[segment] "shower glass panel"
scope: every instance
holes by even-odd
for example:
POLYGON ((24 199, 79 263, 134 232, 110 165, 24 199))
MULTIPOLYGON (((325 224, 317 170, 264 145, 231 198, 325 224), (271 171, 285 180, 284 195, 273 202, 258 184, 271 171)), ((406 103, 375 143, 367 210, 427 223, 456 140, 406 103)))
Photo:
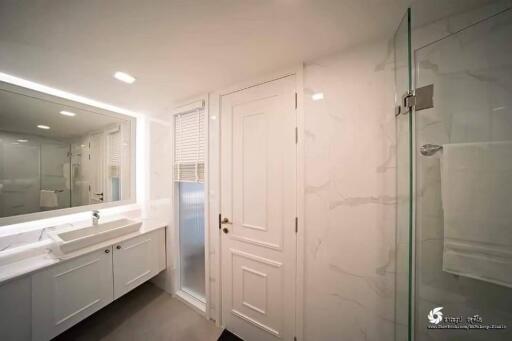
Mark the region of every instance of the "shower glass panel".
POLYGON ((434 84, 434 108, 414 112, 415 158, 415 235, 414 340, 512 340, 512 24, 512 10, 506 10, 471 25, 415 50, 414 69, 417 88, 434 84), (466 330, 465 326, 507 325, 508 329, 466 330), (421 148, 427 144, 436 146, 430 154, 421 148), (450 329, 438 329, 448 325, 450 329))
POLYGON ((44 193, 41 198, 41 210, 49 210, 65 208, 71 206, 71 168, 70 164, 71 146, 68 144, 55 144, 45 143, 41 144, 40 179, 41 192, 53 192, 50 198, 45 200, 44 193), (52 201, 52 197, 57 199, 52 201))
POLYGON ((181 289, 187 292, 197 298, 204 301, 205 293, 205 264, 204 241, 204 184, 192 182, 179 182, 179 204, 178 208, 179 224, 180 269, 180 275, 181 289))
MULTIPOLYGON (((395 340, 408 340, 409 326, 411 322, 409 317, 410 305, 412 301, 410 296, 412 283, 410 274, 412 263, 411 258, 412 254, 411 233, 411 187, 411 133, 412 115, 400 114, 396 118, 397 150, 397 196, 396 263, 395 289, 396 308, 395 313, 397 322, 395 332, 395 340)), ((396 102, 397 113, 404 110, 401 104, 403 95, 407 94, 412 86, 410 57, 411 58, 410 34, 411 14, 409 9, 402 19, 393 39, 394 47, 394 59, 396 102)))

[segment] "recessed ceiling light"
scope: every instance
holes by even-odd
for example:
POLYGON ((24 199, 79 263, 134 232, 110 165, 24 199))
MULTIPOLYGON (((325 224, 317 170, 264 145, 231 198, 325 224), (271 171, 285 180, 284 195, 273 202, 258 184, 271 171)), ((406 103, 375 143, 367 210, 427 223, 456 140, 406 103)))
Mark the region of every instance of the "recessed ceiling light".
POLYGON ((50 128, 50 127, 46 125, 37 125, 37 128, 47 130, 51 129, 50 128))
POLYGON ((115 78, 123 82, 130 84, 134 83, 136 79, 132 76, 126 73, 117 71, 114 75, 115 78))
POLYGON ((66 111, 60 111, 60 114, 66 116, 72 117, 76 116, 76 114, 72 112, 66 111))
POLYGON ((16 141, 23 143, 28 142, 28 140, 26 139, 19 139, 16 141))
POLYGON ((321 100, 324 99, 324 94, 320 92, 318 93, 314 93, 312 96, 312 100, 315 101, 321 100))

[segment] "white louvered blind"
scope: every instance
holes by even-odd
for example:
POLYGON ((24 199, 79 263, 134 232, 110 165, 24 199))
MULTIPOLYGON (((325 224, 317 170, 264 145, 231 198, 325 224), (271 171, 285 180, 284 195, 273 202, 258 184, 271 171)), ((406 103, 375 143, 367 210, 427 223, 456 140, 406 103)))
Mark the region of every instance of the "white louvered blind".
POLYGON ((189 113, 181 114, 175 116, 175 156, 174 179, 179 182, 204 182, 204 169, 206 149, 206 142, 204 125, 205 115, 203 110, 197 110, 189 113))

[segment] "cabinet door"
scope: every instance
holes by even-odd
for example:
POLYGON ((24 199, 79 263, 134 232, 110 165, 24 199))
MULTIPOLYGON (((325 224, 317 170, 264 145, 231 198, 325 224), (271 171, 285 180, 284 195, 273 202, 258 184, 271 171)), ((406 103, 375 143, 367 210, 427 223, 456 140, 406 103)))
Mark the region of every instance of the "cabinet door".
POLYGON ((92 253, 64 262, 34 274, 32 278, 32 340, 49 340, 96 311, 113 301, 112 247, 108 247, 92 253))
POLYGON ((114 245, 114 295, 115 299, 123 295, 154 276, 162 270, 162 253, 165 253, 164 237, 164 229, 160 230, 128 240, 118 244, 114 245))
POLYGON ((0 286, 0 339, 7 341, 29 341, 31 338, 31 281, 30 276, 16 279, 0 286))

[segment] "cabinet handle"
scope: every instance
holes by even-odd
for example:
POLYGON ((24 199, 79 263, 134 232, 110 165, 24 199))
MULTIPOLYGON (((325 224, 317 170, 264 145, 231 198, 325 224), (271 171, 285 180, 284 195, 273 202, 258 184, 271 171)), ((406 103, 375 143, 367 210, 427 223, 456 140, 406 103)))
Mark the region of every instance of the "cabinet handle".
POLYGON ((110 253, 110 251, 111 250, 107 249, 104 251, 106 254, 110 253))
POLYGON ((120 250, 118 249, 121 249, 121 247, 122 246, 118 245, 117 244, 116 249, 120 250))

